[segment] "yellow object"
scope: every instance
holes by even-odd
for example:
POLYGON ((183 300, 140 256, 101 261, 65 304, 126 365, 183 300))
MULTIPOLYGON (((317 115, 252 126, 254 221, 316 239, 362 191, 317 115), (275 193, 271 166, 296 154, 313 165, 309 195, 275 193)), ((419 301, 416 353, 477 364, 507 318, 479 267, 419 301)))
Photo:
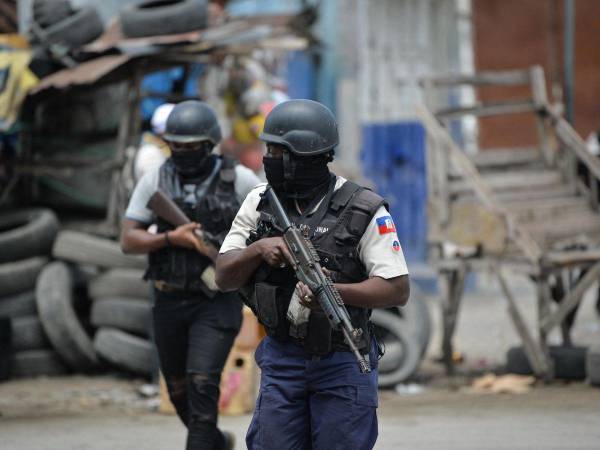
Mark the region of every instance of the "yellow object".
POLYGON ((158 409, 160 413, 172 415, 176 414, 175 408, 170 400, 166 383, 161 372, 159 382, 159 389, 160 403, 158 409))
POLYGON ((32 54, 30 50, 2 50, 0 53, 0 131, 6 131, 14 124, 19 115, 21 106, 29 90, 33 88, 39 81, 37 77, 29 70, 28 66, 30 62, 32 54))
POLYGON ((233 130, 233 136, 236 141, 242 144, 250 144, 258 140, 258 138, 264 127, 265 119, 262 115, 258 114, 246 119, 239 117, 234 118, 232 126, 233 130))

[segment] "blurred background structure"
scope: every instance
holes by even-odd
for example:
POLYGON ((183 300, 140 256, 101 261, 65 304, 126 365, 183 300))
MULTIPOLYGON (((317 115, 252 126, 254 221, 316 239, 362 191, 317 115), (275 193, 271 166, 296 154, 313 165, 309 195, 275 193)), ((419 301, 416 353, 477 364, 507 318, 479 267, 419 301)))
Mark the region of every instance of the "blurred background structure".
MULTIPOLYGON (((374 313, 373 319, 389 349, 380 366, 382 387, 424 378, 422 367, 444 354, 447 369, 465 360, 465 354, 480 352, 476 369, 505 370, 506 349, 522 341, 525 345, 508 351, 509 370, 546 376, 552 360, 567 370, 554 375, 600 383, 600 350, 592 345, 599 337, 596 295, 598 272, 598 209, 600 86, 600 2, 596 0, 223 0, 170 0, 166 2, 66 0, 0 0, 0 377, 116 370, 149 378, 157 371, 148 326, 150 306, 147 285, 141 280, 145 260, 122 255, 115 241, 126 202, 140 174, 170 155, 160 137, 171 104, 191 97, 206 100, 218 111, 225 138, 219 149, 261 174, 263 149, 258 139, 266 115, 275 104, 290 98, 313 98, 331 107, 338 119, 341 136, 333 171, 371 187, 387 198, 415 285, 409 306, 374 313), (494 263, 507 256, 507 243, 535 221, 538 226, 524 252, 538 272, 523 272, 510 279, 518 293, 508 290, 494 263), (557 237, 571 240, 559 250, 578 251, 575 268, 551 266, 536 251, 552 249, 557 237), (534 195, 519 206, 514 223, 488 213, 515 191, 534 195), (482 291, 468 274, 475 260, 484 260, 495 281, 482 291), (462 291, 468 295, 462 313, 472 327, 466 332, 457 329, 462 291), (505 305, 494 300, 507 296, 513 325, 498 318, 505 305), (578 313, 586 329, 576 326, 572 343, 570 332, 578 313), (576 310, 585 294, 593 304, 576 310), (58 322, 53 311, 66 311, 58 322), (439 269, 441 259, 454 265, 439 269), (545 347, 548 340, 560 350, 545 347)), ((253 391, 246 385, 234 400, 241 380, 257 381, 251 353, 259 338, 249 316, 234 359, 228 363, 224 398, 235 408, 252 409, 253 391)))

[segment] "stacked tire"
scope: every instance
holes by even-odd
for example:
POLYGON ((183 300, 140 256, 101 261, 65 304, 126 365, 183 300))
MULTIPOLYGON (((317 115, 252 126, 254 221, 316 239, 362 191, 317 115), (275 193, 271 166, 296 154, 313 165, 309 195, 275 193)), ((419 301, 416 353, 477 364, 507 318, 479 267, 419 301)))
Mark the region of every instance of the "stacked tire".
POLYGON ((415 376, 429 343, 431 328, 431 320, 424 293, 417 286, 412 284, 410 298, 406 306, 374 310, 371 317, 376 337, 380 345, 384 349, 384 353, 379 362, 379 387, 390 387, 408 380, 415 376))
POLYGON ((35 289, 37 279, 48 262, 53 243, 58 231, 58 219, 49 209, 23 209, 2 214, 0 218, 0 291, 0 320, 5 328, 10 326, 10 339, 0 330, 0 354, 0 378, 59 374, 65 373, 67 369, 51 346, 37 313, 35 289))
POLYGON ((151 322, 151 304, 149 300, 149 287, 143 280, 143 271, 135 269, 110 270, 91 281, 89 285, 89 294, 92 299, 91 320, 92 325, 98 329, 94 341, 94 347, 98 355, 111 366, 132 373, 147 376, 151 376, 157 369, 155 350, 150 338, 151 322))
POLYGON ((150 292, 148 285, 143 279, 143 269, 146 265, 145 257, 124 255, 116 242, 75 231, 62 231, 54 244, 53 256, 58 259, 68 261, 81 267, 98 267, 98 274, 89 278, 87 285, 87 291, 90 302, 89 324, 94 333, 94 337, 90 344, 99 363, 110 368, 144 376, 151 376, 157 369, 155 350, 150 338, 151 313, 150 292))

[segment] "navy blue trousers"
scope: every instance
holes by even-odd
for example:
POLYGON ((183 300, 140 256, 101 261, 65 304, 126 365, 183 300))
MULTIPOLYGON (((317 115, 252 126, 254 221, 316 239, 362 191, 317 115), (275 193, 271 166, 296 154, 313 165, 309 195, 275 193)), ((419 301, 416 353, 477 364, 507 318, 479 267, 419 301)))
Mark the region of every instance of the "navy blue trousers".
POLYGON ((372 372, 368 374, 361 374, 354 355, 349 352, 334 352, 319 358, 314 358, 295 343, 282 343, 266 336, 257 349, 255 357, 261 371, 260 390, 254 414, 246 438, 247 447, 252 450, 335 450, 368 450, 373 448, 378 434, 378 428, 376 410, 378 405, 377 388, 377 353, 375 341, 370 355, 372 372))

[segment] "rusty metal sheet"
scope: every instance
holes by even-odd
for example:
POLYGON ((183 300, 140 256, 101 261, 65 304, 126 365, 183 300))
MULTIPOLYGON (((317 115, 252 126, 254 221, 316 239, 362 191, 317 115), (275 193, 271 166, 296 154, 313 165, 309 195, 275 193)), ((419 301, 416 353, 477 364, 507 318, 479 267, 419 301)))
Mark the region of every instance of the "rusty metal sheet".
POLYGON ((80 64, 70 69, 64 69, 54 73, 42 79, 38 85, 30 91, 30 95, 34 95, 49 88, 62 89, 76 85, 84 85, 91 84, 99 80, 117 68, 128 62, 132 57, 129 55, 111 55, 97 58, 80 64))

